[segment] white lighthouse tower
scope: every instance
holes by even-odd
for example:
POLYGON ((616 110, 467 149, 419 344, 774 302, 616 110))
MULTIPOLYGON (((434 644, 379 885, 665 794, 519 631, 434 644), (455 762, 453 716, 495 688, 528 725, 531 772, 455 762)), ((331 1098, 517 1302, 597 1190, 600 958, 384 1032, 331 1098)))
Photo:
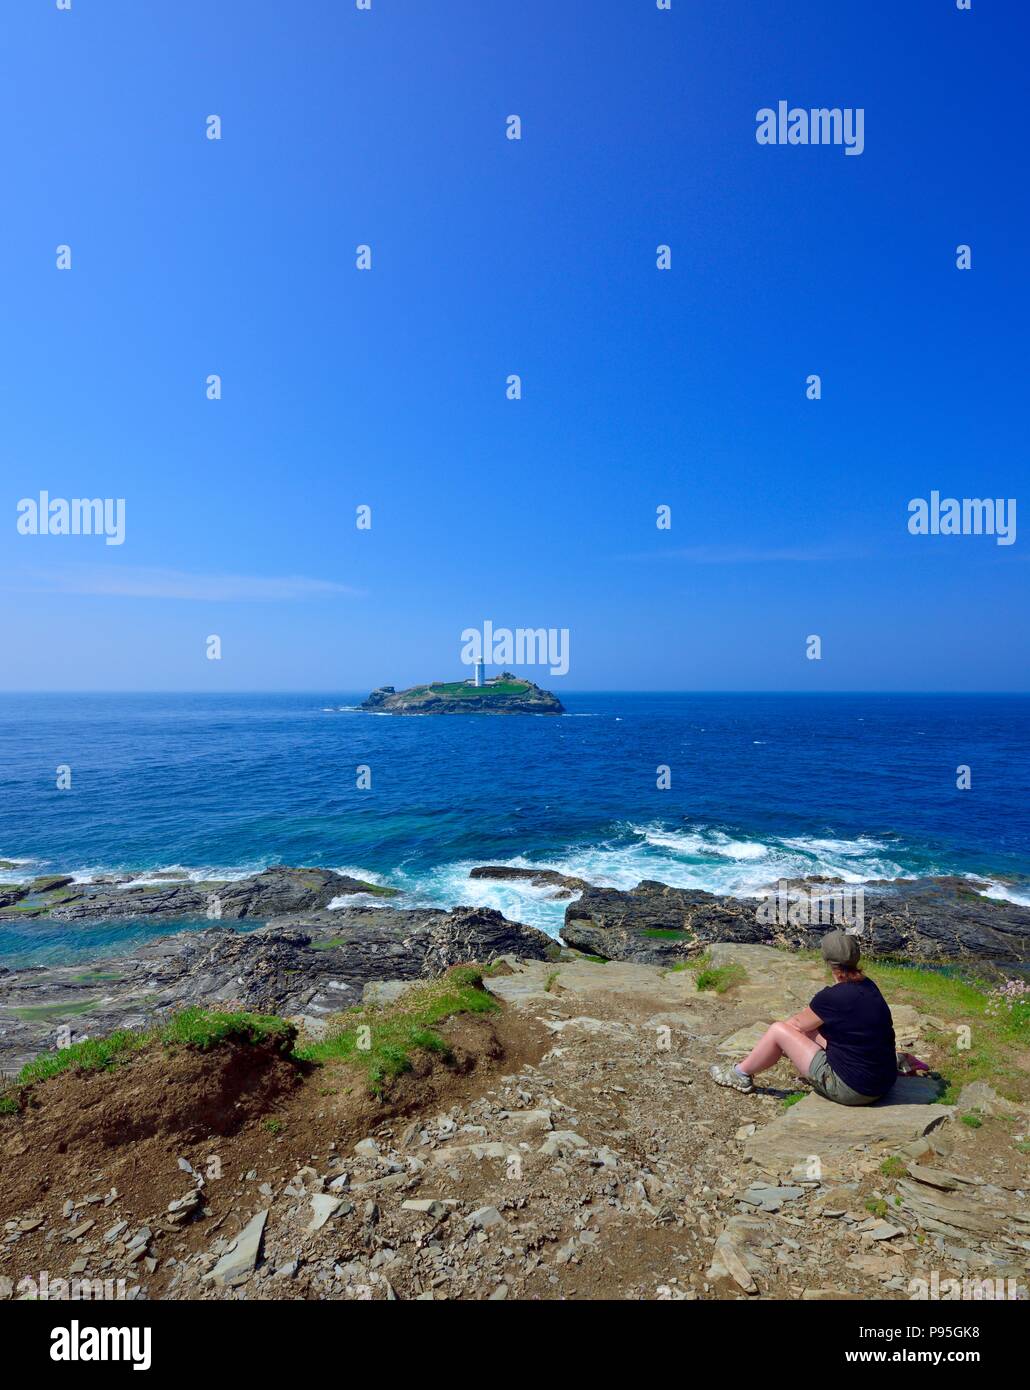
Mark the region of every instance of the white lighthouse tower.
POLYGON ((485 683, 485 664, 483 660, 479 659, 474 664, 474 672, 473 683, 475 687, 482 687, 485 683))

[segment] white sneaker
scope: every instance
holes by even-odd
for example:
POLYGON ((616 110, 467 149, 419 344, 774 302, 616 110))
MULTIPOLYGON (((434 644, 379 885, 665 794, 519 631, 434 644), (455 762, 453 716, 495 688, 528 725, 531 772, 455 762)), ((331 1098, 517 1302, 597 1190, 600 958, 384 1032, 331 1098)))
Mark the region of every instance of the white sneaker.
POLYGON ((734 1065, 713 1064, 710 1068, 710 1077, 719 1085, 729 1087, 745 1093, 755 1090, 752 1078, 737 1071, 734 1065))

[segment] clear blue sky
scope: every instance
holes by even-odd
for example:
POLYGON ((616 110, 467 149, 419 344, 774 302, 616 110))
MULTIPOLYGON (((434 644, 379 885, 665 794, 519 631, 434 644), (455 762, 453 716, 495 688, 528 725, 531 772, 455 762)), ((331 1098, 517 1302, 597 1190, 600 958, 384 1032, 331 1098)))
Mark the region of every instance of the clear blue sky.
POLYGON ((67 14, 47 0, 5 0, 0 27, 0 116, 3 139, 0 587, 5 615, 0 689, 342 690, 460 676, 459 632, 481 624, 569 628, 572 670, 554 689, 1030 689, 1027 539, 910 537, 907 504, 914 496, 1015 497, 1026 507, 1028 391, 1027 5, 979 0, 964 14, 949 0, 675 0, 667 13, 648 0, 375 0, 369 13, 347 0, 76 0, 67 14), (757 145, 754 114, 782 98, 794 105, 864 107, 865 151, 757 145), (17 502, 39 495, 126 498, 126 541, 17 535, 17 502), (373 271, 354 269, 357 244, 372 244, 373 271), (958 243, 973 246, 972 272, 954 268, 958 243), (222 374, 223 400, 205 399, 207 374, 222 374), (822 375, 823 400, 805 400, 807 374, 822 375), (505 378, 521 373, 525 398, 507 401, 505 378), (805 660, 805 637, 822 636, 823 661, 805 660), (374 507, 370 533, 353 524, 360 503, 374 507), (510 113, 523 118, 521 143, 504 138, 510 113), (57 245, 72 246, 72 271, 55 269, 57 245), (222 636, 222 662, 204 658, 210 633, 222 636), (672 271, 655 269, 658 244, 672 246, 672 271), (674 508, 671 532, 654 527, 661 503, 674 508), (221 142, 204 138, 210 113, 224 122, 221 142))

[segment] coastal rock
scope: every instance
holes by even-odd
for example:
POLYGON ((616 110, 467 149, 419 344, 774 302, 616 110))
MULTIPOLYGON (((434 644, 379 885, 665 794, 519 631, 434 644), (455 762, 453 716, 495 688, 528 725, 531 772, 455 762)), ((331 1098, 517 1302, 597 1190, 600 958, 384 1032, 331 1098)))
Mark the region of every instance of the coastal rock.
POLYGON ((553 889, 551 896, 555 898, 567 898, 587 889, 591 886, 583 879, 548 869, 525 868, 499 865, 475 866, 469 873, 470 880, 487 880, 503 882, 523 882, 532 887, 545 887, 553 889))
POLYGON ((190 882, 161 876, 158 882, 121 886, 103 882, 73 883, 70 878, 57 876, 18 887, 16 897, 11 899, 6 885, 0 898, 0 919, 6 914, 63 921, 83 921, 137 918, 237 920, 268 919, 284 913, 318 910, 341 896, 368 893, 378 896, 391 896, 395 891, 326 869, 274 866, 239 881, 190 882))
POLYGON ((99 962, 87 972, 80 965, 7 971, 0 974, 0 1069, 10 1072, 58 1042, 58 1028, 71 1027, 73 1040, 123 1027, 142 1028, 186 1005, 211 1005, 316 1020, 361 1003, 365 985, 382 980, 413 982, 440 974, 451 965, 475 960, 484 964, 504 954, 544 961, 556 949, 553 940, 537 929, 512 922, 493 909, 411 910, 371 907, 356 907, 281 917, 248 933, 222 925, 155 938, 132 955, 99 962))
MULTIPOLYGON (((762 919, 775 914, 758 914, 763 900, 719 897, 700 890, 675 888, 646 879, 630 890, 586 885, 578 899, 567 906, 561 937, 569 946, 614 960, 666 965, 714 942, 777 945, 796 950, 816 948, 829 923, 784 923, 762 919)), ((947 878, 880 882, 864 885, 863 945, 866 952, 932 962, 973 958, 998 965, 1030 963, 1030 908, 977 894, 965 881, 947 878)), ((812 887, 825 887, 825 880, 812 880, 812 887)))

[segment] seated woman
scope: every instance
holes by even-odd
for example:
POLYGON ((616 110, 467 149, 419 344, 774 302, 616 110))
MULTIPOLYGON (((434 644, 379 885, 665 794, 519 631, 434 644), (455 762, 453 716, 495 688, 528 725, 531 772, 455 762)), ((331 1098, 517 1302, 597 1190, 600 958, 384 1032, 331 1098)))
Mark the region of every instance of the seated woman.
POLYGON ((822 937, 821 953, 831 970, 835 982, 815 995, 810 1005, 786 1021, 772 1024, 749 1055, 735 1066, 713 1064, 710 1074, 716 1083, 746 1092, 753 1090, 753 1076, 775 1065, 785 1054, 803 1077, 807 1077, 816 1091, 830 1101, 852 1106, 869 1105, 888 1093, 897 1076, 897 1057, 891 1012, 875 983, 858 968, 860 949, 857 936, 836 929, 822 937))

